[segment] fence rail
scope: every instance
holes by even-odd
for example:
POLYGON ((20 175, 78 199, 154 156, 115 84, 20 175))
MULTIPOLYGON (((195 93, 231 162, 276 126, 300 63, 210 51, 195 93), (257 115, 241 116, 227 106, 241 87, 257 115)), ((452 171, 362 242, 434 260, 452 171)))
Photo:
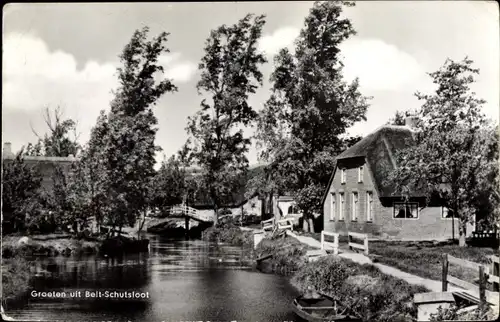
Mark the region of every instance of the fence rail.
POLYGON ((442 291, 447 293, 448 284, 451 284, 473 292, 479 294, 479 301, 485 304, 486 300, 486 290, 487 274, 484 266, 473 262, 457 258, 452 256, 448 254, 443 254, 442 265, 442 291), (479 276, 479 285, 476 285, 453 276, 449 275, 448 270, 449 264, 460 265, 458 266, 466 267, 475 271, 479 276))
POLYGON ((365 255, 368 255, 369 251, 368 244, 368 235, 366 234, 356 233, 352 232, 348 232, 348 245, 351 250, 354 248, 358 249, 363 251, 365 255), (362 244, 353 242, 353 239, 362 240, 363 242, 362 244))
POLYGON ((321 250, 326 250, 326 247, 330 247, 333 248, 333 253, 334 255, 338 255, 339 241, 339 233, 328 232, 326 231, 322 231, 321 234, 321 250), (325 237, 329 236, 327 237, 332 237, 334 238, 333 242, 325 241, 325 237))
POLYGON ((284 219, 277 221, 277 226, 278 230, 281 230, 290 229, 293 231, 294 218, 287 218, 285 219, 284 219))
POLYGON ((207 222, 210 221, 214 221, 214 219, 211 215, 201 212, 194 208, 190 207, 186 205, 176 205, 167 208, 167 212, 171 214, 176 214, 185 215, 193 218, 198 220, 207 222))
POLYGON ((262 230, 266 231, 268 230, 272 231, 274 229, 274 225, 275 219, 274 217, 272 218, 267 220, 261 221, 261 224, 262 230))

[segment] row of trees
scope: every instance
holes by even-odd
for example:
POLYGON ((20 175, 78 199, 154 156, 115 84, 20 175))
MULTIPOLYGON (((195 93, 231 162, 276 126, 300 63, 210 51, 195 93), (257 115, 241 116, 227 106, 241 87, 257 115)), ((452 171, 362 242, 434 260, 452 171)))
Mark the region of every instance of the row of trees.
POLYGON ((204 186, 209 191, 216 214, 224 195, 228 194, 235 178, 245 173, 248 168, 248 161, 245 155, 251 142, 250 137, 244 137, 242 128, 256 124, 257 131, 255 136, 262 149, 260 157, 268 163, 263 174, 252 179, 248 196, 258 193, 272 195, 288 192, 293 193, 299 206, 308 217, 320 208, 319 201, 326 185, 335 157, 342 149, 356 142, 359 138, 345 138, 346 129, 356 122, 365 119, 367 100, 359 91, 358 80, 348 83, 343 80, 341 63, 338 55, 340 43, 355 33, 349 20, 340 18, 343 4, 352 7, 352 3, 330 2, 315 2, 296 41, 293 53, 284 47, 274 59, 274 69, 271 75, 272 93, 259 114, 248 103, 248 96, 261 86, 263 76, 259 69, 266 60, 263 54, 257 51, 257 44, 265 21, 263 16, 248 15, 232 26, 223 26, 212 32, 205 46, 205 56, 200 64, 201 78, 197 87, 200 92, 209 96, 201 101, 201 110, 191 119, 187 129, 190 137, 185 147, 189 160, 203 170, 201 178, 204 186))
MULTIPOLYGON (((337 155, 361 139, 347 136, 347 128, 366 118, 369 98, 360 93, 358 79, 348 83, 342 76, 343 65, 339 56, 341 43, 356 33, 351 22, 341 16, 343 7, 355 5, 348 2, 314 2, 292 51, 284 47, 274 58, 274 66, 269 80, 272 86, 269 98, 260 112, 248 104, 249 97, 262 85, 263 75, 260 69, 266 61, 264 53, 258 51, 258 42, 265 24, 265 16, 247 15, 233 25, 223 25, 211 32, 204 46, 205 53, 199 65, 200 76, 197 89, 202 98, 199 111, 189 119, 187 129, 189 139, 178 154, 163 163, 158 174, 154 170, 154 156, 159 149, 154 143, 157 121, 152 109, 160 96, 177 90, 170 80, 156 81, 155 75, 164 71, 158 63, 158 56, 169 51, 165 46, 169 34, 163 33, 152 40, 147 39, 148 28, 136 32, 120 57, 123 67, 117 70, 120 83, 109 113, 101 112, 88 143, 83 148, 71 143, 66 136, 75 126, 74 122, 57 120, 50 133, 36 144, 28 146, 27 153, 61 156, 79 153, 80 158, 68 176, 55 180, 54 196, 61 218, 84 219, 91 215, 98 220, 119 228, 133 223, 151 208, 162 208, 179 202, 200 189, 208 193, 216 214, 228 196, 234 191, 235 183, 247 174, 248 166, 247 153, 252 138, 244 135, 244 127, 256 126, 255 138, 260 146, 260 158, 267 163, 265 169, 249 183, 248 196, 258 193, 268 195, 292 194, 308 220, 315 213, 321 213, 321 198, 326 188, 337 155), (188 166, 198 167, 201 173, 193 179, 185 173, 188 166)), ((447 61, 441 70, 431 75, 439 87, 434 95, 416 94, 425 103, 418 112, 423 121, 411 149, 398 156, 399 169, 390 175, 400 194, 424 187, 430 195, 438 191, 449 206, 462 219, 461 230, 477 205, 486 202, 495 210, 497 199, 497 131, 480 112, 482 101, 476 98, 468 87, 477 71, 471 67, 472 62, 467 59, 461 62, 447 61), (450 190, 440 189, 444 178, 450 190)), ((392 122, 402 125, 404 117, 398 113, 392 122)))
MULTIPOLYGON (((40 223, 52 220, 51 227, 65 227, 69 224, 75 227, 76 223, 85 222, 92 216, 101 224, 106 223, 121 230, 125 225, 131 225, 155 203, 159 203, 159 198, 152 193, 154 184, 165 185, 154 169, 155 153, 160 149, 154 144, 157 120, 153 112, 154 105, 163 94, 176 91, 176 88, 168 78, 158 82, 154 80, 158 73, 163 73, 163 67, 158 64, 158 56, 169 51, 165 46, 168 34, 163 33, 151 40, 147 39, 148 27, 135 32, 120 56, 122 67, 118 68, 119 88, 115 91, 109 114, 101 111, 96 124, 92 130, 89 142, 82 148, 68 135, 75 129, 75 122, 71 120, 63 120, 60 109, 55 110, 53 119, 48 108, 44 117, 51 132, 34 144, 28 145, 26 151, 22 151, 13 162, 5 163, 3 174, 4 178, 4 196, 3 209, 8 221, 18 223, 26 222, 26 218, 37 218, 36 222, 23 228, 20 224, 14 224, 14 230, 30 228, 36 229, 40 227, 40 223), (35 168, 27 166, 23 161, 23 155, 66 156, 78 154, 78 161, 73 163, 69 172, 57 167, 54 174, 52 191, 47 192, 40 189, 42 180, 35 168), (42 215, 42 210, 49 211, 49 215, 42 215)), ((176 163, 172 160, 161 168, 160 174, 168 173, 176 163)))

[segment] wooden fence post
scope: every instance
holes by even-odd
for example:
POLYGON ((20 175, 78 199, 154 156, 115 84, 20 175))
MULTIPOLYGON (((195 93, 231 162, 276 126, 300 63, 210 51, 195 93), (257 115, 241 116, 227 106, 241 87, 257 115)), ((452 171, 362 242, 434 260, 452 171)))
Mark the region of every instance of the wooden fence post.
POLYGON ((365 255, 368 255, 369 252, 368 247, 368 235, 366 235, 364 239, 364 251, 365 255))
POLYGON ((447 284, 448 266, 448 261, 447 254, 443 254, 442 257, 442 292, 447 292, 447 284))
POLYGON ((339 235, 340 234, 336 233, 334 235, 334 255, 338 255, 339 251, 339 235))
POLYGON ((484 266, 482 265, 480 266, 479 267, 479 297, 482 305, 486 303, 486 276, 484 270, 484 266))
MULTIPOLYGON (((496 261, 498 260, 498 257, 494 256, 490 256, 492 263, 490 275, 497 277, 499 277, 500 273, 500 261, 496 261)), ((493 291, 495 292, 499 292, 500 290, 500 283, 495 281, 493 283, 492 281, 493 291)))
POLYGON ((324 250, 324 234, 325 233, 321 232, 321 250, 324 250))

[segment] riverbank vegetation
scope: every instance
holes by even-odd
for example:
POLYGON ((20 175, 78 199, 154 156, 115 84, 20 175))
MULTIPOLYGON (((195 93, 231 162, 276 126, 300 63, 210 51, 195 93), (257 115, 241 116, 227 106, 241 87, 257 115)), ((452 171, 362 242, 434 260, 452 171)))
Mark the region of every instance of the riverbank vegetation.
POLYGON ((2 240, 2 258, 12 258, 18 256, 54 256, 61 255, 65 256, 97 253, 99 248, 99 241, 78 240, 69 236, 63 236, 59 237, 55 235, 50 236, 31 236, 31 238, 26 237, 4 236, 2 240))
POLYGON ((227 224, 223 226, 211 227, 205 230, 202 234, 202 239, 206 241, 220 243, 225 243, 230 244, 236 246, 242 246, 246 248, 253 247, 253 231, 243 231, 237 226, 233 224, 227 224))
POLYGON ((323 257, 313 262, 308 262, 305 256, 309 247, 292 238, 267 238, 261 241, 255 252, 256 259, 266 255, 272 255, 272 257, 263 261, 261 266, 265 272, 281 274, 290 276, 292 285, 303 293, 311 286, 317 291, 337 298, 346 305, 352 308, 363 317, 363 321, 409 321, 416 316, 416 309, 413 305, 413 295, 417 293, 429 292, 424 286, 412 285, 400 279, 384 274, 377 268, 369 264, 361 265, 350 260, 334 256, 323 257))
POLYGON ((2 301, 10 298, 15 297, 28 290, 29 282, 31 277, 30 270, 30 266, 28 261, 23 257, 19 255, 9 258, 2 258, 2 283, 1 287, 2 291, 2 301))
POLYGON ((413 304, 413 295, 417 293, 428 292, 425 287, 412 285, 400 279, 384 274, 377 268, 369 264, 362 265, 341 257, 327 256, 302 266, 294 275, 291 281, 294 286, 304 292, 311 286, 317 291, 330 295, 340 300, 343 304, 357 312, 365 321, 409 321, 416 318, 416 308, 413 304))
POLYGON ((305 264, 305 255, 309 247, 301 243, 297 240, 293 238, 286 238, 278 237, 276 238, 265 238, 259 243, 255 252, 255 258, 259 258, 268 255, 272 255, 272 257, 262 262, 259 268, 262 271, 268 273, 275 273, 285 275, 291 275, 305 264))

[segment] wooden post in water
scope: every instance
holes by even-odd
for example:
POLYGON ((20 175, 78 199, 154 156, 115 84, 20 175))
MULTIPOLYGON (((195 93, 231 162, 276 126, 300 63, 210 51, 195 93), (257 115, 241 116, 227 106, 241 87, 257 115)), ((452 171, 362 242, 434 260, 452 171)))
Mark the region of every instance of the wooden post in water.
POLYGON ((448 261, 447 254, 443 254, 442 257, 442 292, 447 292, 447 284, 448 266, 448 261))

